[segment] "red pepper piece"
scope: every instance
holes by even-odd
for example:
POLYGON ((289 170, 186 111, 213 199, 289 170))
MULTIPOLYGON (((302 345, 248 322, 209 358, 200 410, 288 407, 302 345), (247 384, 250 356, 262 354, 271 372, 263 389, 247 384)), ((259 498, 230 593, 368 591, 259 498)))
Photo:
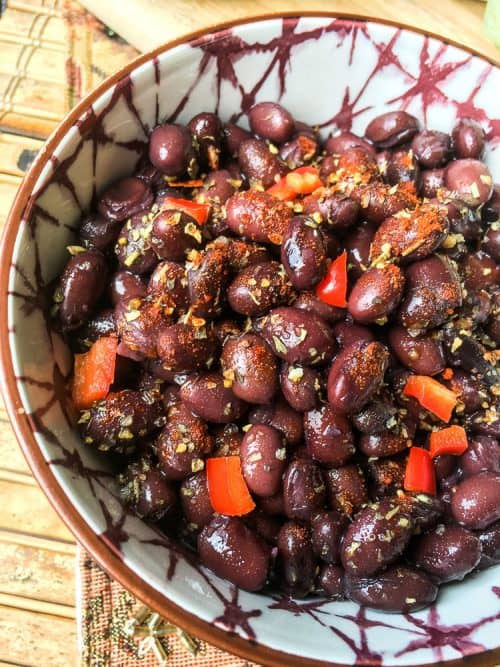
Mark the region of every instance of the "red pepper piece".
POLYGON ((449 422, 452 413, 457 403, 457 397, 455 393, 447 388, 432 377, 419 375, 411 375, 407 381, 403 391, 404 395, 415 397, 422 406, 444 421, 449 422))
POLYGON ((239 456, 230 456, 226 457, 207 458, 206 463, 208 485, 210 500, 213 508, 216 512, 230 516, 241 516, 249 513, 255 508, 255 504, 250 494, 241 470, 241 464, 239 456))
POLYGON ((430 454, 432 458, 445 454, 455 455, 458 456, 464 453, 468 447, 467 435, 463 427, 456 425, 451 426, 431 433, 429 442, 430 446, 430 454))
POLYGON ((332 306, 343 307, 347 306, 346 294, 347 296, 347 252, 344 252, 331 263, 326 276, 316 287, 316 296, 324 302, 332 306))
POLYGON ((74 358, 74 376, 72 386, 72 397, 75 407, 80 410, 90 408, 95 401, 104 399, 108 394, 111 385, 114 379, 118 340, 113 337, 102 337, 95 342, 87 353, 76 354, 74 358))
POLYGON ((429 452, 425 449, 414 446, 410 448, 405 471, 404 484, 405 491, 411 491, 435 495, 436 493, 436 479, 434 466, 429 452))
POLYGON ((285 176, 286 183, 296 194, 310 194, 323 185, 319 177, 319 171, 317 168, 309 166, 304 166, 296 169, 285 176))
POLYGON ((290 187, 287 182, 286 177, 283 177, 273 185, 267 189, 267 192, 277 199, 284 201, 291 201, 295 199, 296 195, 295 190, 290 187))
POLYGON ((208 204, 204 204, 185 199, 172 197, 166 197, 162 198, 161 205, 162 210, 179 210, 189 215, 196 220, 199 225, 203 225, 207 221, 210 210, 210 206, 208 204))

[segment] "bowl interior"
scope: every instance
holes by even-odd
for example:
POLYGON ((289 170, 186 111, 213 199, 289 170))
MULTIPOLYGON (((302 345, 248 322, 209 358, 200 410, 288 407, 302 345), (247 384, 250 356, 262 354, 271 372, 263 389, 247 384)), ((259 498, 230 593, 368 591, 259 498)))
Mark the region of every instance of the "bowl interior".
POLYGON ((155 591, 157 602, 166 597, 201 620, 273 649, 310 659, 346 664, 421 664, 451 659, 497 647, 500 633, 498 567, 442 589, 437 605, 414 614, 389 616, 361 609, 351 602, 296 601, 238 591, 186 557, 163 536, 123 509, 103 458, 84 445, 74 429, 65 389, 71 359, 61 339, 51 329, 46 287, 57 277, 67 259, 66 245, 73 242, 80 217, 89 207, 94 195, 120 176, 132 173, 144 149, 149 130, 164 119, 184 123, 201 110, 215 110, 225 121, 232 117, 246 126, 246 109, 259 100, 279 100, 297 118, 320 127, 324 137, 337 126, 363 134, 368 121, 385 110, 404 108, 432 128, 450 132, 457 116, 472 116, 482 123, 488 139, 485 157, 496 180, 500 180, 498 100, 500 73, 493 65, 460 49, 403 28, 371 22, 321 17, 269 19, 242 24, 163 50, 144 61, 93 99, 77 120, 65 123, 35 164, 36 182, 24 207, 14 245, 5 249, 4 259, 10 262, 8 307, 9 345, 16 380, 9 383, 9 394, 19 396, 25 413, 14 418, 28 421, 35 436, 25 446, 39 449, 76 515, 122 560, 123 578, 131 570, 155 591))

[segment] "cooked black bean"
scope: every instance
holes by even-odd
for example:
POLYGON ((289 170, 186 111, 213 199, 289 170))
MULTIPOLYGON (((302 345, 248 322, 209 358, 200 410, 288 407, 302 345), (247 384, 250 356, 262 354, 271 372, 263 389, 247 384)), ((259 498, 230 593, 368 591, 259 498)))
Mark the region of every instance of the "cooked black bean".
POLYGON ((96 404, 83 414, 80 421, 85 439, 85 443, 104 451, 128 452, 134 449, 137 440, 152 433, 164 425, 165 419, 159 393, 154 391, 139 391, 127 389, 114 393, 96 404))
POLYGON ((322 319, 313 313, 291 307, 281 307, 270 311, 259 323, 259 332, 270 346, 275 355, 291 364, 315 365, 330 360, 334 351, 334 342, 327 325, 322 319))
POLYGON ((480 409, 484 401, 488 399, 487 387, 481 376, 463 371, 463 370, 455 366, 452 377, 446 383, 457 395, 464 406, 464 412, 471 413, 480 409))
POLYGON ((265 242, 280 245, 289 222, 293 214, 291 209, 283 202, 276 199, 267 193, 254 190, 250 190, 242 192, 238 192, 227 201, 226 206, 227 222, 232 232, 258 242, 265 242))
POLYGON ((478 569, 484 569, 500 563, 500 521, 499 521, 476 533, 481 543, 482 550, 481 559, 478 565, 478 569))
POLYGON ((229 320, 223 319, 215 322, 213 328, 214 335, 217 340, 222 347, 231 337, 238 337, 241 333, 241 329, 239 323, 234 320, 229 320))
POLYGON ((389 402, 385 400, 375 400, 369 403, 358 413, 351 415, 351 421, 357 430, 367 434, 377 433, 383 431, 387 428, 387 423, 397 412, 397 408, 389 402))
POLYGON ((176 262, 165 260, 158 264, 149 279, 147 289, 148 293, 153 294, 157 294, 167 292, 169 297, 173 304, 177 315, 182 315, 188 310, 189 304, 188 282, 185 270, 183 266, 176 262))
POLYGON ((492 223, 486 232, 484 236, 482 241, 484 250, 498 263, 500 263, 500 224, 498 221, 492 223))
POLYGON ((243 475, 251 492, 259 496, 272 496, 279 491, 281 484, 281 479, 286 466, 287 451, 281 433, 271 426, 260 424, 255 424, 245 434, 241 443, 240 453, 243 475))
POLYGON ((341 466, 353 455, 355 450, 353 434, 349 423, 345 416, 337 413, 327 404, 323 404, 320 408, 309 411, 304 414, 304 435, 308 452, 315 460, 329 467, 341 466))
POLYGON ((472 532, 460 526, 439 524, 433 530, 418 538, 413 556, 415 564, 441 583, 456 580, 461 580, 477 566, 481 556, 481 544, 479 538, 472 532))
POLYGON ((420 168, 419 163, 416 159, 411 149, 409 150, 402 150, 391 153, 386 166, 385 175, 385 179, 389 184, 393 185, 406 182, 413 182, 417 188, 420 181, 420 168))
POLYGON ((248 115, 250 126, 253 132, 261 137, 274 143, 281 144, 288 140, 291 136, 294 130, 294 119, 288 111, 278 103, 270 102, 262 102, 255 105, 249 110, 248 115))
POLYGON ((466 158, 480 158, 483 151, 485 135, 483 128, 477 122, 470 118, 462 118, 457 123, 453 129, 452 135, 454 151, 457 158, 461 159, 466 158))
POLYGON ((123 270, 115 273, 111 278, 110 291, 111 302, 116 306, 121 301, 127 302, 134 298, 141 298, 146 296, 147 291, 147 287, 142 277, 129 271, 123 270))
POLYGON ((319 372, 309 367, 305 367, 298 365, 291 365, 283 363, 279 376, 281 389, 284 397, 293 409, 301 412, 305 412, 314 408, 318 402, 320 391, 323 385, 319 372))
POLYGON ((418 374, 431 376, 436 375, 445 369, 445 359, 440 341, 436 338, 430 335, 411 336, 403 326, 393 326, 389 331, 389 340, 391 348, 398 360, 408 368, 418 374))
POLYGON ((492 386, 496 385, 498 381, 498 372, 496 366, 491 360, 486 349, 483 345, 463 331, 454 326, 449 326, 444 331, 444 344, 448 359, 453 365, 457 364, 467 371, 480 374, 483 381, 492 386))
POLYGON ((444 188, 444 168, 438 169, 427 169, 422 171, 420 177, 420 195, 429 199, 436 197, 440 189, 444 188))
POLYGON ((292 447, 296 446, 301 442, 303 435, 303 421, 302 414, 292 409, 286 401, 279 397, 270 405, 260 406, 253 410, 249 415, 249 422, 253 424, 257 424, 261 423, 272 426, 283 434, 287 443, 292 447))
POLYGON ((213 436, 209 434, 207 424, 201 419, 193 414, 183 402, 174 405, 168 410, 167 422, 158 439, 156 446, 160 469, 168 480, 183 480, 193 473, 197 473, 204 469, 204 459, 212 450, 214 442, 213 436))
POLYGON ((235 395, 230 387, 226 387, 224 379, 220 373, 212 372, 189 377, 180 389, 180 398, 191 411, 207 421, 215 423, 229 423, 239 420, 245 413, 247 409, 247 404, 235 395))
POLYGON ((281 146, 279 153, 280 158, 284 161, 289 168, 293 170, 309 163, 317 156, 318 150, 318 143, 315 137, 301 132, 281 146))
POLYGON ((353 521, 348 527, 344 536, 341 549, 341 560, 347 574, 359 577, 369 576, 391 564, 398 558, 406 547, 411 537, 413 528, 413 522, 410 515, 393 499, 385 498, 379 502, 363 509, 356 515, 353 521))
POLYGON ((308 311, 311 311, 328 323, 333 323, 344 319, 345 315, 345 309, 329 305, 321 300, 312 292, 305 291, 300 293, 298 297, 294 302, 293 307, 308 311))
POLYGON ((265 189, 271 187, 280 177, 286 171, 286 167, 276 154, 270 151, 268 145, 263 141, 252 138, 244 141, 240 144, 238 151, 238 161, 242 172, 247 178, 252 187, 258 186, 265 189))
POLYGON ((367 327, 353 323, 351 317, 345 320, 336 322, 332 327, 332 331, 339 346, 340 349, 345 348, 355 343, 362 342, 371 342, 375 340, 375 337, 372 331, 367 327))
POLYGON ((210 500, 208 486, 206 470, 203 470, 190 476, 183 480, 179 490, 179 494, 183 512, 189 523, 197 525, 200 529, 209 523, 214 513, 210 500))
POLYGON ((450 159, 451 145, 449 134, 434 130, 424 130, 416 135, 413 139, 411 144, 411 148, 415 156, 422 167, 429 169, 433 169, 443 166, 450 159))
POLYGON ((201 243, 202 237, 200 229, 194 218, 184 212, 176 210, 165 210, 160 212, 154 217, 151 235, 151 244, 158 258, 173 261, 183 261, 190 250, 198 248, 201 243))
POLYGON ((294 597, 304 597, 313 590, 314 585, 315 563, 311 542, 309 528, 295 521, 291 521, 284 524, 280 530, 277 541, 278 551, 278 562, 283 581, 283 587, 286 593, 294 597))
POLYGON ((85 246, 94 248, 103 251, 110 249, 115 243, 118 237, 121 226, 120 221, 110 220, 98 214, 96 215, 90 215, 83 221, 79 231, 79 236, 85 246))
POLYGON ((452 494, 451 507, 455 520, 460 524, 471 529, 482 529, 497 521, 500 517, 500 474, 493 472, 481 472, 466 479, 459 484, 452 494))
POLYGON ((137 359, 157 358, 157 340, 158 332, 169 326, 172 322, 171 316, 174 311, 174 305, 166 293, 157 295, 151 295, 143 299, 134 298, 127 302, 120 301, 115 308, 114 315, 117 330, 122 344, 137 355, 137 359))
POLYGON ((112 221, 124 221, 140 212, 149 209, 153 202, 153 193, 144 181, 134 177, 127 177, 118 181, 112 185, 100 195, 97 208, 99 212, 103 217, 112 221))
POLYGON ((329 137, 325 143, 324 148, 327 153, 336 155, 340 155, 352 148, 363 148, 369 155, 376 155, 372 145, 364 139, 350 132, 342 131, 338 131, 338 132, 329 137))
POLYGON ((265 314, 272 308, 288 303, 292 300, 293 288, 282 265, 275 261, 267 261, 248 266, 237 275, 229 286, 227 293, 230 306, 235 312, 252 317, 265 314))
POLYGON ((389 353, 386 347, 378 342, 367 342, 359 341, 352 344, 342 350, 337 356, 330 369, 328 379, 328 400, 334 410, 343 413, 350 413, 357 412, 369 401, 379 388, 383 380, 389 358, 389 353))
POLYGON ((380 499, 385 496, 392 496, 404 487, 404 479, 406 467, 406 457, 403 453, 398 455, 379 459, 375 458, 369 460, 366 468, 371 494, 375 499, 380 499))
POLYGON ((150 137, 149 152, 149 158, 152 164, 156 167, 164 174, 168 176, 175 176, 179 177, 188 172, 190 176, 194 176, 197 170, 192 143, 192 136, 188 129, 180 125, 167 123, 154 129, 150 137))
POLYGON ((130 464, 119 477, 120 489, 120 496, 126 504, 132 507, 138 516, 156 522, 166 515, 178 502, 177 494, 174 488, 163 476, 158 468, 149 459, 142 459, 130 464))
POLYGON ((267 249, 263 246, 255 243, 234 238, 227 238, 228 262, 234 272, 241 272, 249 266, 265 263, 272 259, 267 249))
POLYGON ((364 476, 362 470, 356 464, 351 464, 327 470, 323 473, 326 485, 328 501, 330 507, 345 516, 351 517, 366 504, 369 500, 364 476))
POLYGON ((487 166, 478 160, 469 159, 460 159, 450 162, 445 170, 445 185, 455 196, 471 207, 477 207, 487 202, 491 197, 493 190, 493 180, 490 172, 487 166))
POLYGON ((379 457, 392 456, 400 452, 404 451, 412 445, 412 441, 407 434, 406 438, 402 433, 394 433, 389 430, 384 432, 369 434, 363 434, 360 438, 358 444, 359 449, 368 457, 379 457))
POLYGON ((192 312, 196 317, 211 319, 221 314, 226 298, 225 292, 230 278, 230 268, 227 261, 227 248, 225 244, 213 244, 204 251, 196 256, 190 264, 187 272, 189 292, 192 312))
POLYGON ((339 552, 341 539, 346 525, 346 521, 345 517, 335 511, 320 511, 312 517, 311 524, 311 538, 313 550, 316 556, 326 563, 331 564, 335 564, 339 562, 339 552))
POLYGON ((460 266, 461 272, 464 278, 464 284, 468 292, 478 291, 482 289, 487 289, 500 284, 500 268, 492 257, 482 250, 473 253, 467 254, 462 265, 460 266))
POLYGON ((218 169, 219 161, 220 147, 222 136, 222 127, 219 119, 214 113, 208 112, 203 112, 196 115, 189 121, 188 126, 198 150, 202 166, 208 165, 213 170, 218 169))
POLYGON ((354 320, 363 324, 376 323, 382 323, 387 317, 398 305, 402 297, 405 282, 404 275, 399 267, 393 264, 387 264, 380 268, 371 268, 359 277, 350 293, 348 303, 348 310, 354 320))
POLYGON ((233 123, 226 123, 223 127, 224 140, 226 149, 230 156, 234 158, 237 157, 240 145, 246 140, 252 138, 252 134, 246 130, 233 123))
POLYGON ((358 603, 381 611, 403 613, 413 612, 429 605, 436 599, 438 588, 430 579, 421 572, 407 566, 400 565, 389 568, 375 577, 359 577, 354 573, 347 576, 344 581, 346 597, 358 603))
POLYGON ((240 448, 243 435, 237 424, 231 424, 231 423, 212 427, 211 430, 215 437, 215 444, 213 454, 214 457, 231 456, 239 456, 240 448))
POLYGON ((319 594, 324 594, 328 597, 336 600, 340 600, 344 598, 344 572, 343 568, 337 565, 325 564, 321 566, 316 582, 319 594))
POLYGON ((350 193, 351 198, 358 202, 360 206, 360 217, 365 220, 372 223, 378 224, 387 218, 394 215, 404 209, 414 209, 418 201, 415 192, 415 188, 413 183, 404 182, 393 186, 377 182, 375 182, 354 189, 350 193))
POLYGON ((283 493, 285 514, 290 518, 305 520, 310 520, 315 513, 323 506, 326 494, 325 486, 321 470, 317 464, 310 460, 304 459, 295 459, 287 466, 283 479, 283 493))
POLYGON ((311 216, 315 220, 319 215, 320 221, 336 232, 346 230, 352 227, 357 221, 360 209, 359 203, 344 194, 325 188, 318 193, 306 197, 304 201, 304 214, 311 216))
POLYGON ((197 327, 187 324, 178 323, 165 328, 159 333, 157 341, 157 351, 165 370, 177 373, 188 372, 210 368, 214 360, 218 345, 212 331, 204 326, 197 327))
POLYGON ((281 488, 278 493, 272 496, 259 498, 258 501, 259 506, 267 515, 274 516, 284 516, 285 512, 284 507, 284 500, 281 488))
POLYGON ((266 342, 258 335, 251 333, 247 333, 237 337, 229 338, 224 345, 221 357, 221 363, 225 380, 230 386, 235 395, 242 399, 251 403, 263 404, 270 403, 278 387, 278 368, 276 359, 266 342))
POLYGON ((95 315, 92 319, 88 320, 84 326, 78 331, 77 341, 80 347, 84 349, 89 348, 91 344, 100 338, 116 334, 116 326, 113 309, 104 309, 95 315))
POLYGON ((406 493, 397 495, 397 501, 403 511, 411 517, 417 532, 421 532, 429 529, 437 524, 444 511, 443 501, 438 497, 429 495, 422 493, 406 493))
POLYGON ((237 586, 249 591, 256 591, 261 589, 266 582, 269 570, 271 549, 264 540, 244 524, 240 518, 216 515, 200 534, 198 538, 198 550, 202 564, 214 571, 217 575, 230 581, 237 586))
POLYGON ((468 449, 460 456, 460 463, 464 476, 469 477, 484 471, 496 472, 500 472, 500 445, 496 438, 477 435, 472 438, 468 437, 468 449))
POLYGON ((121 268, 137 274, 145 274, 150 272, 154 267, 158 260, 153 248, 151 236, 152 230, 152 217, 139 214, 127 220, 121 230, 115 248, 115 253, 121 268))
POLYGON ((73 330, 82 326, 92 315, 105 289, 108 275, 108 268, 104 255, 98 250, 90 249, 72 256, 67 263, 60 279, 59 286, 56 291, 55 299, 59 306, 59 316, 63 327, 67 330, 73 330))
POLYGON ((378 116, 370 122, 365 131, 366 138, 377 146, 377 148, 387 148, 402 144, 410 140, 418 132, 419 128, 418 120, 413 116, 404 111, 391 111, 378 116))
POLYGON ((290 222, 284 235, 281 250, 281 261, 292 284, 297 290, 309 290, 322 280, 326 272, 327 266, 327 254, 325 244, 317 223, 311 217, 301 216, 295 216, 290 222))

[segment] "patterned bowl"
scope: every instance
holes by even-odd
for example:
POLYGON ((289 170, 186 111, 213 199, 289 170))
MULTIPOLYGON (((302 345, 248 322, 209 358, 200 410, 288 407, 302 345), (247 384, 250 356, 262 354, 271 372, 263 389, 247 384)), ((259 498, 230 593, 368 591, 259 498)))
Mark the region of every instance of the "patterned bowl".
POLYGON ((2 371, 5 379, 5 396, 12 423, 36 477, 64 520, 81 543, 108 572, 152 608, 209 642, 258 662, 273 665, 417 665, 460 660, 465 656, 481 653, 480 664, 497 665, 500 630, 500 567, 481 572, 462 583, 445 587, 433 608, 406 615, 385 615, 364 609, 350 602, 330 602, 323 599, 300 601, 240 591, 202 568, 167 539, 123 508, 103 459, 83 445, 72 423, 65 386, 70 370, 70 357, 64 343, 51 329, 46 286, 60 273, 81 212, 87 209, 94 195, 115 179, 133 171, 151 128, 164 119, 183 122, 201 110, 216 110, 225 120, 233 115, 245 125, 247 109, 259 100, 279 100, 303 121, 319 125, 324 136, 336 127, 362 132, 371 118, 389 109, 405 108, 432 128, 449 131, 458 115, 472 116, 483 124, 489 139, 485 157, 496 179, 500 180, 500 121, 498 115, 499 69, 474 54, 409 29, 370 21, 324 15, 255 20, 218 28, 177 41, 139 58, 98 87, 66 117, 42 150, 23 183, 9 217, 1 251, 1 283, 9 297, 0 301, 2 371))

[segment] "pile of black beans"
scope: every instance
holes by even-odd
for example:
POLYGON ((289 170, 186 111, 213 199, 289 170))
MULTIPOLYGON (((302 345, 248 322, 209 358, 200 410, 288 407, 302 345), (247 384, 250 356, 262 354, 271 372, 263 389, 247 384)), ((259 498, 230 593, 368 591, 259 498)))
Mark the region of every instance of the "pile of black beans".
POLYGON ((473 119, 459 119, 451 134, 422 128, 417 119, 404 111, 385 112, 370 122, 363 137, 339 130, 322 142, 316 129, 296 120, 281 105, 265 101, 248 111, 250 131, 232 123, 223 124, 213 113, 198 113, 187 125, 165 124, 152 130, 147 150, 134 175, 117 181, 98 197, 94 210, 81 221, 79 237, 53 295, 56 317, 74 353, 83 353, 101 336, 115 336, 119 340, 114 382, 108 396, 80 413, 79 422, 85 444, 108 453, 116 468, 124 500, 141 517, 198 551, 202 564, 247 590, 275 589, 295 597, 317 594, 390 611, 412 611, 434 602, 440 585, 500 562, 500 476, 497 355, 499 339, 500 190, 483 161, 484 131, 473 119), (468 448, 462 456, 443 455, 434 459, 437 495, 404 491, 405 466, 411 445, 427 448, 430 433, 447 425, 402 391, 410 374, 431 376, 458 394, 451 422, 467 429, 468 448), (242 517, 214 513, 208 492, 206 459, 240 455, 242 473, 257 508, 242 517), (294 201, 282 201, 266 191, 287 173, 307 164, 318 168, 323 187, 294 201), (347 307, 330 306, 315 294, 332 261, 346 250, 348 261, 347 307), (171 197, 209 206, 208 220, 202 225, 185 209, 164 208, 171 197))

